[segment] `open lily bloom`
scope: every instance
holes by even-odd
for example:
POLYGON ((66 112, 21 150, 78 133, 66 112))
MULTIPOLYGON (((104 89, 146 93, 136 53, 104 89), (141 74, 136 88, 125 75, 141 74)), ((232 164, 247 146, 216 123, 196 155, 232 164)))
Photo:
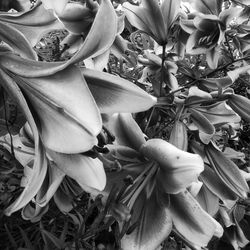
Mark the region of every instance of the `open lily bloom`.
POLYGON ((156 249, 164 239, 166 239, 172 230, 182 238, 186 244, 196 249, 200 249, 208 244, 213 235, 220 237, 223 232, 222 227, 207 213, 202 208, 192 195, 186 190, 195 180, 196 182, 199 175, 204 169, 203 161, 200 156, 182 151, 169 143, 160 139, 151 139, 146 142, 140 129, 130 114, 120 114, 110 120, 110 126, 114 128, 119 144, 109 146, 110 152, 107 156, 103 155, 103 160, 105 168, 114 167, 118 162, 122 167, 120 171, 107 173, 107 191, 114 184, 120 184, 123 179, 129 175, 133 177, 134 181, 125 191, 121 199, 132 211, 130 224, 135 226, 134 230, 129 234, 124 236, 122 240, 122 248, 126 250, 129 249, 156 249))
POLYGON ((27 27, 30 16, 37 17, 39 21, 34 23, 34 27, 49 26, 47 22, 43 23, 39 17, 42 13, 46 13, 51 17, 52 23, 57 20, 52 14, 44 9, 40 2, 29 12, 28 18, 25 13, 19 14, 0 14, 1 38, 6 43, 0 46, 0 84, 16 101, 22 110, 29 125, 34 144, 34 160, 31 168, 30 175, 23 191, 16 201, 7 208, 6 214, 10 214, 24 207, 38 194, 43 205, 48 201, 62 180, 63 175, 69 175, 78 182, 84 190, 88 191, 87 175, 85 171, 84 178, 80 179, 77 173, 84 164, 84 171, 90 170, 90 176, 93 169, 99 169, 102 173, 100 179, 92 183, 100 190, 105 186, 105 175, 100 161, 84 157, 78 154, 89 150, 98 143, 96 137, 102 129, 102 124, 100 112, 137 112, 145 110, 153 106, 156 102, 156 98, 152 97, 129 81, 100 72, 96 74, 86 69, 80 69, 74 64, 91 56, 97 56, 109 49, 115 38, 117 28, 116 15, 110 1, 103 0, 99 7, 93 23, 86 39, 71 59, 65 62, 59 62, 51 63, 38 61, 31 45, 41 34, 40 32, 30 34, 27 27), (57 184, 53 184, 53 189, 47 197, 39 193, 43 187, 45 178, 50 172, 57 184), (54 172, 55 168, 48 164, 52 160, 47 158, 48 153, 56 164, 63 168, 54 172), (70 171, 65 164, 74 167, 70 171), (103 18, 109 12, 108 18, 103 18), (133 105, 133 101, 137 103, 138 105, 133 105))
POLYGON ((187 53, 192 54, 200 54, 204 53, 207 57, 207 62, 210 68, 216 68, 218 63, 219 57, 219 45, 224 41, 225 37, 225 32, 226 28, 232 20, 234 18, 240 13, 240 9, 232 7, 226 10, 222 10, 222 1, 202 1, 201 3, 199 2, 193 4, 193 9, 200 13, 194 13, 195 16, 193 20, 193 29, 191 29, 190 20, 183 20, 182 27, 187 33, 191 33, 187 41, 186 48, 187 53))
POLYGON ((165 0, 161 1, 155 0, 142 0, 142 6, 138 6, 127 3, 127 2, 123 4, 124 9, 126 16, 131 24, 140 30, 146 33, 152 37, 158 44, 162 45, 166 45, 168 41, 168 36, 169 30, 171 26, 177 17, 179 11, 180 5, 180 0, 165 0))

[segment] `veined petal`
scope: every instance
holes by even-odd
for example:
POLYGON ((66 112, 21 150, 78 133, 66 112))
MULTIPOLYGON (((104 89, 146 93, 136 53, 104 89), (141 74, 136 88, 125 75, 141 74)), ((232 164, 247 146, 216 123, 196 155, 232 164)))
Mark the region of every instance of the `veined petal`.
POLYGON ((156 0, 144 0, 143 5, 145 5, 145 7, 139 7, 126 2, 123 5, 125 12, 126 16, 131 24, 138 29, 143 31, 152 37, 156 41, 161 45, 167 43, 167 35, 164 21, 160 6, 156 0))
POLYGON ((141 193, 137 199, 133 207, 133 211, 131 220, 131 224, 138 222, 138 224, 132 233, 123 237, 121 243, 122 249, 127 250, 155 250, 161 244, 163 240, 167 238, 171 231, 172 227, 172 218, 171 214, 169 210, 169 199, 168 195, 161 197, 155 188, 154 189, 149 197, 144 189, 141 193))
POLYGON ((163 140, 159 139, 150 139, 141 147, 140 152, 146 157, 159 163, 160 170, 157 175, 157 179, 163 190, 168 193, 177 193, 181 191, 190 185, 194 181, 196 181, 200 173, 204 170, 204 166, 202 158, 198 155, 189 153, 181 150, 177 148, 171 144, 163 140))
POLYGON ((0 69, 0 77, 1 81, 0 82, 5 89, 10 93, 11 93, 13 98, 15 99, 25 115, 33 133, 34 137, 35 154, 36 156, 34 159, 33 169, 32 174, 33 172, 32 178, 30 178, 26 186, 21 194, 10 206, 6 208, 5 213, 6 215, 10 215, 14 212, 20 209, 29 203, 39 190, 42 184, 46 174, 47 170, 47 160, 45 154, 44 149, 39 136, 37 127, 33 117, 31 113, 27 103, 22 93, 17 85, 5 72, 0 69))
POLYGON ((67 68, 66 69, 48 77, 38 78, 21 78, 13 75, 33 106, 35 113, 39 118, 41 125, 40 131, 44 144, 50 149, 64 153, 75 153, 87 151, 93 147, 97 141, 95 138, 101 129, 101 118, 96 105, 83 77, 77 67, 72 66, 67 68), (55 130, 56 128, 57 137, 55 141, 55 130))
POLYGON ((28 147, 24 145, 23 144, 20 139, 19 135, 12 135, 12 142, 9 134, 4 135, 6 136, 0 137, 1 139, 0 144, 6 149, 10 152, 11 152, 11 146, 13 146, 16 160, 19 161, 22 166, 25 166, 34 159, 35 155, 35 151, 34 148, 28 147))
POLYGON ((29 203, 22 209, 22 213, 21 214, 23 219, 25 220, 29 220, 34 223, 40 221, 43 215, 47 213, 49 209, 49 207, 48 205, 43 207, 41 207, 37 204, 32 205, 29 203))
POLYGON ((52 30, 58 29, 62 29, 63 26, 58 20, 51 10, 49 11, 44 9, 44 7, 39 0, 34 8, 26 12, 12 13, 0 13, 0 21, 7 23, 15 28, 21 32, 30 42, 33 47, 37 43, 44 33, 47 33, 52 30))
POLYGON ((125 79, 106 73, 97 71, 89 70, 91 69, 82 68, 82 73, 88 84, 88 86, 99 108, 101 113, 113 113, 132 112, 130 113, 140 112, 148 109, 152 107, 156 102, 156 98, 150 95, 140 88, 134 84, 125 79))
POLYGON ((65 7, 69 0, 42 0, 43 3, 46 9, 52 9, 57 13, 59 14, 62 13, 65 8, 65 7))
POLYGON ((219 223, 215 220, 207 213, 203 210, 195 199, 188 191, 185 191, 175 195, 172 195, 170 200, 171 204, 170 210, 172 215, 173 221, 173 226, 175 231, 177 231, 178 235, 182 238, 189 244, 196 249, 201 249, 202 247, 206 247, 208 243, 214 235, 218 237, 221 237, 223 233, 223 229, 219 223))
POLYGON ((208 48, 201 47, 197 46, 197 42, 206 35, 206 33, 198 30, 197 30, 193 32, 189 37, 186 44, 186 52, 193 55, 205 53, 208 51, 208 48))
POLYGON ((161 5, 161 10, 165 24, 165 27, 167 30, 165 30, 166 34, 168 34, 168 29, 169 29, 177 17, 178 13, 180 10, 180 5, 181 1, 179 0, 164 0, 161 5))
POLYGON ((62 182, 65 176, 65 173, 56 166, 52 163, 54 162, 50 162, 50 164, 48 168, 48 181, 44 181, 44 182, 41 188, 43 194, 38 197, 36 197, 36 202, 39 206, 43 207, 47 205, 50 200, 54 195, 62 182))
POLYGON ((59 169, 65 173, 68 176, 75 180, 85 191, 90 193, 97 194, 99 190, 103 190, 106 184, 106 177, 102 162, 98 159, 94 159, 80 154, 71 155, 58 153, 49 150, 49 154, 59 169))
POLYGON ((96 57, 102 54, 111 47, 115 39, 117 32, 117 16, 111 2, 108 0, 102 0, 100 6, 96 15, 94 21, 88 34, 82 45, 77 53, 66 63, 67 65, 76 63, 90 57, 96 57))
MULTIPOLYGON (((69 2, 65 7, 63 11, 58 16, 59 18, 63 23, 66 29, 71 32, 75 34, 87 33, 88 32, 95 17, 97 10, 97 9, 93 11, 92 10, 87 8, 84 4, 77 2, 69 2)), ((98 4, 97 7, 98 9, 98 4)))
MULTIPOLYGON (((6 54, 0 57, 0 64, 12 72, 21 76, 26 77, 38 77, 51 75, 66 68, 68 66, 76 63, 90 57, 96 57, 102 54, 111 47, 115 39, 117 31, 117 17, 113 7, 109 0, 103 0, 99 8, 93 23, 89 32, 83 43, 78 50, 71 59, 66 62, 58 62, 52 63, 35 61, 31 60, 26 60, 18 56, 11 54, 13 53, 6 54)), ((31 18, 35 18, 35 16, 31 16, 31 18)), ((1 15, 0 20, 1 22, 1 15)))
POLYGON ((14 51, 20 54, 23 58, 27 58, 35 60, 37 59, 37 56, 26 37, 17 29, 8 24, 5 23, 0 21, 0 28, 1 32, 0 35, 0 39, 2 40, 14 49, 14 51))
POLYGON ((145 138, 140 128, 133 118, 131 114, 127 113, 124 113, 120 114, 114 114, 109 122, 109 127, 114 134, 116 139, 116 143, 119 145, 122 145, 130 147, 138 151, 142 145, 146 142, 145 138))

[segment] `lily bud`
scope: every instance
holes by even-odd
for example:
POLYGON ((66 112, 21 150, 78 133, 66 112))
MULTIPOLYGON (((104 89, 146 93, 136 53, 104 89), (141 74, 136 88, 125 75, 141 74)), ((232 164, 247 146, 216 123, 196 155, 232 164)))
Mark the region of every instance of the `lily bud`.
POLYGON ((176 121, 171 132, 169 142, 178 148, 184 151, 187 151, 188 141, 187 133, 187 129, 184 123, 179 121, 176 121))
POLYGON ((250 100, 247 98, 243 96, 235 94, 230 94, 228 100, 228 105, 239 115, 248 122, 250 122, 250 100))
POLYGON ((159 163, 160 170, 157 174, 157 179, 162 188, 165 192, 173 194, 178 193, 188 187, 192 182, 197 181, 197 179, 200 174, 204 169, 204 164, 202 159, 199 155, 186 152, 181 150, 169 143, 163 140, 159 139, 151 139, 144 144, 140 149, 140 151, 145 157, 155 161, 159 163))

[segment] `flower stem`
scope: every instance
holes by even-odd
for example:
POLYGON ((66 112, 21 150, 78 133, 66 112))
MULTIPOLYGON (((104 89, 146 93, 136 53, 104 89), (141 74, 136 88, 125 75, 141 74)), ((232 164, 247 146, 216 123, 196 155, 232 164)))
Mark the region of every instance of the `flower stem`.
POLYGON ((166 58, 165 57, 165 52, 166 46, 165 43, 162 47, 162 57, 161 72, 161 80, 159 94, 161 98, 163 85, 164 79, 164 63, 166 58))

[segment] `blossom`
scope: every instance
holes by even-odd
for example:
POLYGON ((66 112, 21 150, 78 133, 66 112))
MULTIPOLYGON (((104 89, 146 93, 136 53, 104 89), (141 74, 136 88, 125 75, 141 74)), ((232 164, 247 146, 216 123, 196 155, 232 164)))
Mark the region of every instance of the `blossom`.
POLYGON ((192 195, 186 189, 198 180, 198 176, 204 169, 203 161, 199 155, 189 153, 181 150, 166 141, 159 139, 150 139, 146 141, 142 133, 130 114, 119 114, 112 117, 109 122, 110 128, 116 128, 113 130, 118 140, 119 144, 109 145, 110 154, 101 156, 106 168, 113 168, 117 162, 123 167, 117 172, 108 172, 106 193, 114 183, 120 184, 123 178, 129 175, 134 179, 133 184, 127 187, 121 199, 132 211, 130 225, 134 225, 135 229, 129 234, 124 236, 122 240, 122 247, 124 250, 129 249, 156 249, 164 239, 166 239, 173 229, 186 243, 196 249, 200 249, 206 246, 213 235, 221 237, 223 229, 211 216, 204 211, 192 195))
POLYGON ((198 11, 193 14, 194 16, 193 20, 182 20, 181 25, 185 32, 190 34, 186 44, 186 52, 193 55, 205 53, 207 58, 207 62, 210 68, 216 68, 218 63, 219 57, 219 47, 225 39, 225 32, 227 27, 234 17, 236 17, 239 13, 239 9, 234 7, 228 8, 230 9, 221 10, 221 6, 219 4, 213 3, 215 1, 211 1, 211 5, 204 3, 198 4, 200 3, 194 4, 194 9, 198 11), (211 6, 213 6, 213 9, 210 9, 211 6))
POLYGON ((128 3, 124 3, 123 6, 126 16, 131 24, 140 30, 146 33, 152 37, 158 44, 162 45, 166 45, 168 41, 168 37, 169 31, 178 14, 180 6, 180 0, 173 1, 175 0, 164 0, 159 4, 159 0, 142 0, 142 6, 138 6, 128 3))
MULTIPOLYGON (((156 103, 156 99, 129 81, 100 72, 85 69, 81 69, 73 64, 92 56, 97 56, 109 49, 115 39, 117 27, 116 15, 110 1, 103 0, 100 5, 87 37, 72 58, 65 62, 56 62, 52 63, 37 61, 37 58, 30 44, 41 35, 39 26, 43 32, 44 26, 51 27, 40 15, 45 13, 51 22, 55 24, 57 19, 50 11, 46 11, 39 2, 30 12, 16 15, 8 13, 0 15, 1 37, 8 46, 0 46, 0 84, 15 100, 22 110, 30 128, 24 131, 31 138, 34 157, 28 169, 21 157, 19 159, 29 177, 22 179, 26 182, 22 194, 4 211, 9 215, 20 209, 27 210, 30 201, 34 198, 36 202, 36 207, 45 206, 49 201, 66 175, 74 179, 85 191, 94 192, 90 187, 100 190, 104 188, 106 179, 102 164, 98 159, 84 157, 80 154, 90 150, 98 143, 97 136, 102 130, 101 112, 139 112, 147 109, 156 103), (39 18, 37 22, 33 20, 31 26, 37 27, 37 33, 29 33, 31 28, 27 27, 27 20, 30 24, 30 16, 39 18), (45 184, 49 178, 49 185, 45 184), (133 105, 134 100, 138 105, 133 105), (89 177, 93 174, 94 178, 89 177)), ((10 150, 8 143, 3 144, 10 150)))

